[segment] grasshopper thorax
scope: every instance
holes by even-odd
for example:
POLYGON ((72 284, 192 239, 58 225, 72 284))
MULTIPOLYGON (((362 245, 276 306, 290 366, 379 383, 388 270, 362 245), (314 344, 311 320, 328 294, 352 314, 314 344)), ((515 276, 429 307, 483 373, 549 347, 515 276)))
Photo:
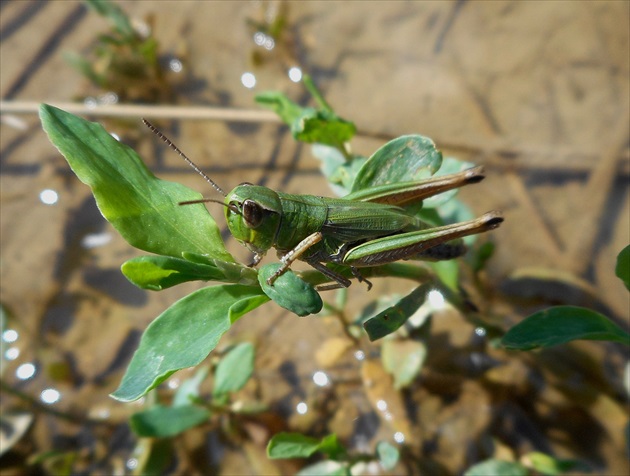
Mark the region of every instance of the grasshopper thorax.
POLYGON ((247 184, 241 184, 233 189, 227 196, 225 200, 225 214, 228 227, 234 237, 254 253, 261 255, 275 245, 275 239, 282 215, 282 208, 280 198, 276 192, 266 187, 247 184))

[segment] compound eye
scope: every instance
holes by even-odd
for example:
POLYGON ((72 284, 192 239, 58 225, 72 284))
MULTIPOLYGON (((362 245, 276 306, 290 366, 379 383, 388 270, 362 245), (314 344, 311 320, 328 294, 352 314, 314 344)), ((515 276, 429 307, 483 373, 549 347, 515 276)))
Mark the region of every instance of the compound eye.
POLYGON ((251 200, 245 200, 243 204, 243 216, 247 224, 251 228, 257 228, 262 222, 264 213, 262 207, 257 203, 251 200))

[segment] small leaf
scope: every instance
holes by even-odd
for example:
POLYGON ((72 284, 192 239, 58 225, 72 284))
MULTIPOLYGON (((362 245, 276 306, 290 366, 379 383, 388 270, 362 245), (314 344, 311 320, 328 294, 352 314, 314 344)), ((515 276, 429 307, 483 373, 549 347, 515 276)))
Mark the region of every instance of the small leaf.
POLYGON ((319 451, 326 455, 330 458, 334 460, 342 459, 345 456, 346 452, 345 448, 339 442, 336 434, 331 434, 322 438, 319 447, 319 451))
POLYGON ((254 346, 249 343, 241 343, 233 348, 220 360, 215 373, 215 380, 213 394, 215 397, 240 390, 246 383, 252 375, 254 368, 254 346))
POLYGON ((630 245, 628 245, 618 254, 617 261, 615 271, 616 275, 622 280, 628 290, 630 291, 630 245))
POLYGON ((122 265, 121 270, 127 279, 140 288, 159 291, 184 282, 199 280, 206 281, 212 280, 219 281, 227 281, 226 277, 216 265, 210 265, 194 263, 187 260, 163 256, 144 256, 130 259, 122 265))
POLYGON ((398 462, 400 455, 398 448, 385 441, 380 441, 376 447, 376 453, 380 463, 382 467, 386 470, 390 470, 394 468, 398 462))
POLYGON ((526 318, 521 322, 510 329, 501 340, 502 345, 508 349, 521 350, 527 350, 539 347, 548 347, 565 343, 574 340, 605 340, 622 343, 630 346, 630 335, 624 331, 606 317, 592 310, 574 306, 557 306, 536 313, 526 318))
POLYGON ((522 464, 515 462, 511 462, 494 459, 489 459, 475 465, 464 472, 464 476, 528 476, 528 471, 522 464))
POLYGON ((301 458, 305 458, 310 456, 320 449, 320 440, 298 433, 286 433, 282 432, 273 436, 269 442, 267 448, 267 455, 273 459, 301 458))
POLYGON ((437 150, 433 141, 426 137, 419 135, 407 135, 396 138, 379 148, 367 161, 359 171, 352 187, 352 192, 356 192, 376 186, 425 179, 431 176, 440 168, 442 161, 442 153, 437 150))
POLYGON ((193 376, 183 381, 178 388, 173 399, 172 407, 188 405, 192 402, 190 400, 200 396, 199 387, 208 375, 210 368, 207 364, 199 367, 193 376))
POLYGON ((335 461, 325 460, 327 461, 321 461, 305 467, 300 470, 297 474, 297 476, 351 476, 352 474, 350 470, 347 466, 347 464, 335 461))
POLYGON ((577 470, 581 472, 588 472, 589 468, 583 463, 577 460, 559 459, 544 453, 538 452, 532 452, 522 456, 521 460, 525 465, 530 466, 537 472, 544 475, 555 476, 568 472, 572 470, 577 470))
POLYGON ((305 282, 289 269, 278 277, 275 282, 271 286, 267 284, 267 279, 271 277, 282 265, 279 263, 271 263, 260 268, 258 275, 259 284, 267 296, 280 306, 296 314, 301 317, 317 313, 322 310, 323 303, 319 294, 311 284, 305 282))
POLYGON ((200 194, 180 184, 156 178, 132 149, 112 137, 100 124, 89 122, 52 106, 42 105, 40 109, 41 122, 51 142, 57 147, 79 179, 90 187, 102 214, 132 246, 153 253, 179 258, 183 252, 206 254, 225 261, 235 262, 234 258, 226 251, 217 225, 203 205, 180 206, 179 202, 203 198, 200 194))
POLYGON ((428 284, 423 284, 393 305, 364 322, 363 326, 367 333, 370 341, 379 339, 394 332, 404 324, 418 309, 424 302, 428 293, 433 288, 428 284))
POLYGON ((148 326, 143 335, 138 349, 135 353, 119 387, 111 396, 120 401, 132 401, 138 399, 178 370, 199 364, 216 346, 220 338, 238 318, 269 300, 258 287, 238 285, 219 285, 201 289, 178 301, 160 315, 148 326))
POLYGON ((255 96, 256 103, 275 112, 285 124, 290 125, 297 121, 303 113, 304 108, 290 100, 287 96, 282 93, 275 91, 268 91, 260 93, 255 96))
POLYGON ((410 385, 418 375, 426 358, 427 351, 426 347, 423 343, 410 340, 398 340, 390 339, 383 342, 381 357, 384 369, 394 377, 394 387, 397 391, 410 385))
POLYGON ((185 405, 174 407, 166 407, 158 405, 148 410, 133 414, 130 419, 130 426, 134 433, 140 437, 145 437, 160 438, 173 436, 204 422, 210 417, 210 412, 204 408, 194 405, 185 405))

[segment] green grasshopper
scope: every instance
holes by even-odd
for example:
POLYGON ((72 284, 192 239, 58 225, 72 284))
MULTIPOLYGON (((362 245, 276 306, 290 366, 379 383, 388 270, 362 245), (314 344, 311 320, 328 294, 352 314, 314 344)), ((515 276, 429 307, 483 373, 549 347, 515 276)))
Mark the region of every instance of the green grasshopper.
POLYGON ((321 290, 350 286, 351 281, 337 272, 327 267, 326 262, 348 266, 356 278, 371 287, 371 283, 361 275, 359 268, 375 266, 410 259, 451 259, 461 255, 467 250, 459 238, 497 228, 504 219, 499 211, 492 211, 472 220, 433 228, 402 208, 443 192, 481 181, 484 177, 482 167, 474 167, 462 172, 423 180, 384 185, 353 193, 342 198, 331 198, 309 195, 300 195, 278 192, 266 187, 243 182, 227 194, 167 138, 145 119, 145 124, 175 151, 218 192, 226 199, 222 201, 204 198, 180 203, 181 205, 210 202, 221 203, 225 208, 225 216, 229 230, 234 238, 255 254, 250 267, 256 266, 270 248, 275 248, 283 265, 266 281, 270 285, 298 259, 305 262, 336 283, 317 287, 321 290))

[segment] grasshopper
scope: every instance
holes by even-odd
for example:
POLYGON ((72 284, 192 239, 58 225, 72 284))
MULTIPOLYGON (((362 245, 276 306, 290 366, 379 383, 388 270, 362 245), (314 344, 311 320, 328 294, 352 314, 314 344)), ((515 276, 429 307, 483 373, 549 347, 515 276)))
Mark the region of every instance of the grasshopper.
POLYGON ((451 259, 462 255, 467 250, 459 238, 497 228, 503 220, 501 212, 492 210, 473 220, 433 228, 403 208, 437 194, 481 181, 484 177, 483 167, 474 167, 458 173, 423 180, 382 185, 350 194, 342 198, 329 198, 320 196, 290 194, 247 183, 240 184, 227 194, 163 134, 147 121, 142 120, 148 127, 176 152, 219 193, 224 197, 224 201, 205 198, 180 203, 180 205, 214 202, 224 205, 227 225, 232 236, 255 255, 249 267, 255 267, 271 248, 275 248, 282 265, 266 282, 270 285, 298 259, 304 261, 330 279, 334 284, 319 286, 318 291, 350 286, 351 281, 337 272, 327 267, 325 263, 333 263, 349 267, 354 277, 367 284, 369 290, 372 284, 361 275, 359 268, 376 266, 401 260, 418 259, 432 260, 451 259))

